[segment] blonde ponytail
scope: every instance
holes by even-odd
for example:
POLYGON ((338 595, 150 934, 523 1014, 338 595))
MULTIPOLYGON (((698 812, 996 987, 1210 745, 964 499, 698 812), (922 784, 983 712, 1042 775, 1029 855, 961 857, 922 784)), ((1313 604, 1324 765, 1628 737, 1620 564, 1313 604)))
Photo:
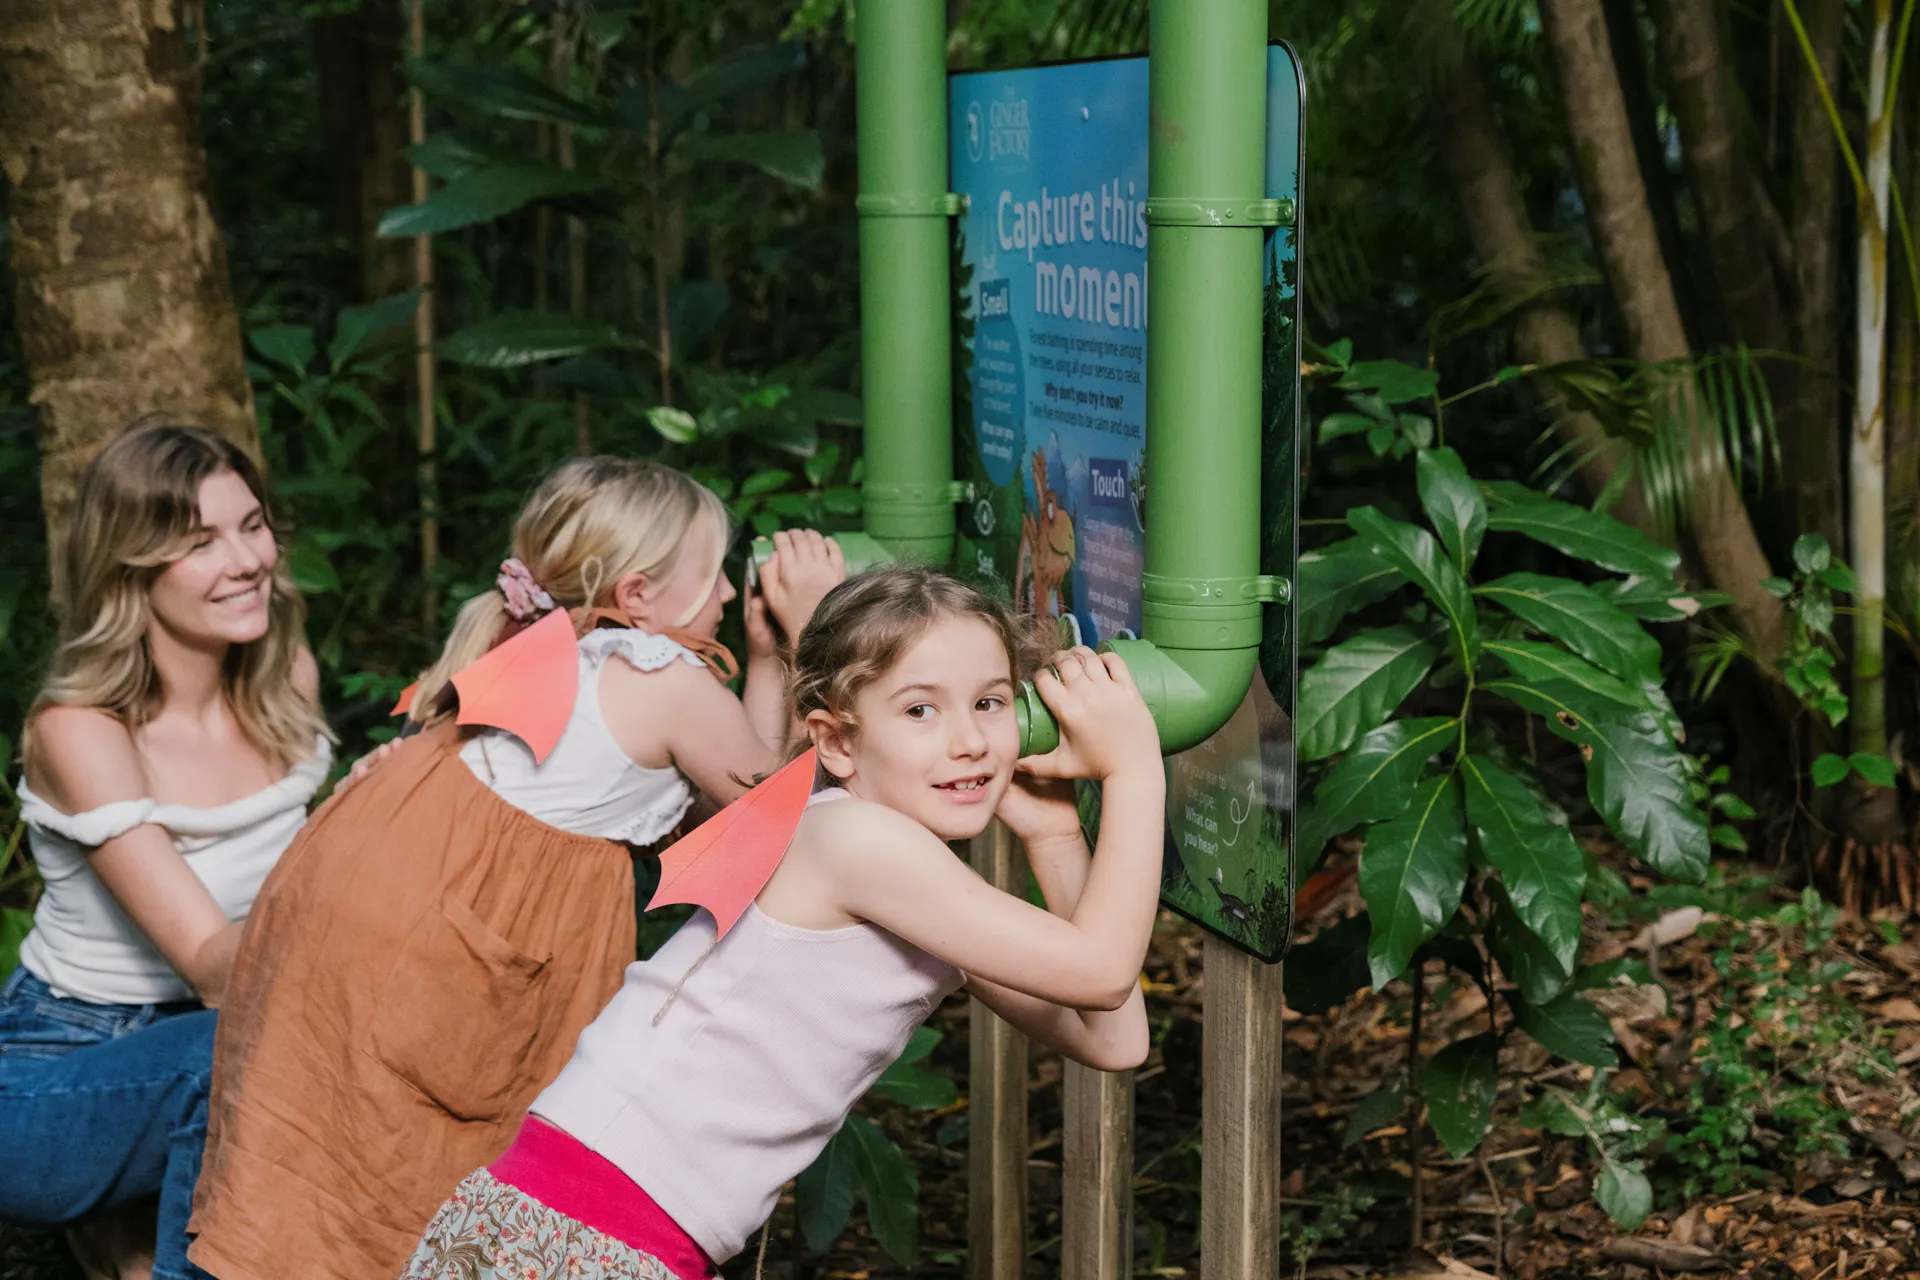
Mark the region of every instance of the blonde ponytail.
POLYGON ((435 718, 438 700, 454 675, 488 652, 495 642, 508 618, 504 597, 498 589, 491 589, 469 599, 459 611, 441 655, 420 678, 408 715, 411 721, 425 723, 435 718))
MULTIPOLYGON (((649 461, 594 456, 564 463, 543 481, 514 521, 512 555, 559 609, 603 608, 619 580, 637 572, 660 584, 682 572, 711 580, 718 572, 731 531, 727 510, 714 493, 679 471, 649 461), (704 524, 716 533, 710 564, 681 564, 689 533, 704 524)), ((485 654, 498 640, 509 617, 503 592, 493 588, 469 600, 461 609, 441 656, 419 681, 409 718, 426 723, 445 711, 437 705, 452 676, 485 654)))

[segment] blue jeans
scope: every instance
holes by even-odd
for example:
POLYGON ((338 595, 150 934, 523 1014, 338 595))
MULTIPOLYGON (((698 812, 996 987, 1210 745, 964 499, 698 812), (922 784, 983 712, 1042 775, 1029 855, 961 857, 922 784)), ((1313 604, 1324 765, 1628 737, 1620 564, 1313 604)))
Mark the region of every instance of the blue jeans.
POLYGON ((205 1140, 215 1015, 193 1002, 141 1006, 96 1004, 55 995, 47 984, 20 967, 0 987, 0 1153, 0 1218, 22 1225, 61 1226, 157 1194, 159 1203, 154 1280, 207 1280, 207 1274, 186 1259, 187 1225, 205 1140))

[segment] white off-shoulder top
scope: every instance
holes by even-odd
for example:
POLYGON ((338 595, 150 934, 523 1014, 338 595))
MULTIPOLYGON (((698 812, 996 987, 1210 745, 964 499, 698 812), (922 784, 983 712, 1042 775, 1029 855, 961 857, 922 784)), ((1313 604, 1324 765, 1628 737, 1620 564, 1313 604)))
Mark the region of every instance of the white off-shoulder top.
POLYGON ((60 995, 101 1004, 141 1005, 193 999, 194 991, 125 912, 89 866, 92 850, 144 824, 162 827, 231 922, 243 920, 266 877, 306 820, 308 804, 327 775, 332 759, 330 742, 320 737, 312 754, 270 787, 211 809, 161 803, 149 798, 120 801, 78 814, 63 813, 20 782, 18 789, 31 852, 45 886, 34 912, 34 925, 20 948, 20 963, 60 995))

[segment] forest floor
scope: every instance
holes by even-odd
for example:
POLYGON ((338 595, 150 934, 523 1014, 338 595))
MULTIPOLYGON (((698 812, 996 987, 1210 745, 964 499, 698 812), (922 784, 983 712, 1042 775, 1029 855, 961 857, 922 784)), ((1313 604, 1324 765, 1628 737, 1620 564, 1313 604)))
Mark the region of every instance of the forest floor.
MULTIPOLYGON (((1766 1061, 1773 1073, 1744 1152, 1736 1138, 1706 1142, 1705 1171, 1723 1184, 1683 1198, 1675 1161, 1648 1151, 1658 1206, 1635 1233, 1621 1232, 1592 1200, 1595 1161, 1588 1142, 1517 1125, 1525 1095, 1551 1083, 1582 1093, 1593 1068, 1550 1064, 1548 1054, 1519 1033, 1505 1039, 1498 1120, 1474 1156, 1455 1160, 1429 1133, 1421 1155, 1425 1217, 1418 1250, 1411 1237, 1409 1142, 1404 1118, 1349 1136, 1355 1106, 1373 1092, 1404 1083, 1412 992, 1402 984, 1360 995, 1321 1017, 1286 1012, 1283 1050, 1283 1201, 1289 1250, 1283 1275, 1343 1279, 1503 1276, 1531 1280, 1645 1279, 1684 1271, 1771 1280, 1920 1279, 1920 924, 1895 928, 1845 917, 1817 960, 1851 966, 1831 991, 1845 1000, 1808 1001, 1800 1049, 1766 1061), (1767 1111, 1789 1097, 1801 1072, 1810 1078, 1790 1117, 1767 1111), (1832 1140, 1808 1138, 1826 1124, 1832 1140)), ((1779 944, 1771 929, 1738 930, 1697 908, 1589 909, 1587 959, 1636 955, 1649 960, 1666 988, 1621 986, 1595 996, 1615 1028, 1622 1057, 1609 1089, 1628 1104, 1699 1134, 1690 1094, 1713 1047, 1708 1031, 1715 1009, 1741 1013, 1756 992, 1730 987, 1720 970, 1779 944)), ((1198 1277, 1201 1020, 1205 986, 1201 936, 1196 927, 1166 915, 1150 956, 1148 1002, 1157 1044, 1136 1078, 1135 1276, 1198 1277)), ((940 1010, 934 1065, 962 1080, 962 1101, 942 1114, 884 1105, 873 1109, 920 1167, 923 1252, 915 1277, 965 1275, 967 1008, 956 999, 940 1010)), ((1029 1079, 1029 1278, 1060 1275, 1061 1071, 1057 1056, 1035 1052, 1029 1079)), ((885 1280, 910 1273, 890 1262, 866 1233, 860 1214, 828 1258, 802 1259, 789 1200, 777 1218, 766 1273, 798 1280, 885 1280)), ((1436 967, 1422 1039, 1426 1053, 1488 1025, 1486 999, 1472 983, 1440 983, 1436 967)), ((1326 927, 1360 908, 1352 883, 1305 928, 1326 927)), ((1605 850, 1601 856, 1631 878, 1626 862, 1605 850)), ((1797 900, 1782 890, 1765 910, 1797 900)))
MULTIPOLYGON (((1791 951, 1769 927, 1737 927, 1698 907, 1588 908, 1588 959, 1639 955, 1665 987, 1623 985, 1595 994, 1620 1043, 1609 1091, 1631 1112, 1667 1119, 1670 1134, 1691 1134, 1692 1162, 1657 1145, 1646 1153, 1658 1206, 1636 1232, 1621 1232, 1592 1200, 1595 1158, 1589 1142, 1518 1125, 1525 1097, 1547 1085, 1583 1093, 1593 1068, 1557 1065, 1523 1034, 1505 1037, 1497 1121, 1475 1155, 1456 1160, 1429 1135, 1419 1154, 1425 1217, 1416 1249, 1408 1195, 1412 1162, 1405 1116, 1352 1123, 1362 1099, 1405 1081, 1411 991, 1402 984, 1361 994, 1319 1017, 1286 1012, 1283 1052, 1285 1275, 1350 1280, 1390 1277, 1648 1280, 1680 1272, 1784 1280, 1920 1279, 1920 928, 1843 918, 1816 963, 1844 962, 1848 973, 1806 1000, 1788 1051, 1763 1060, 1745 1141, 1723 1088, 1702 1086, 1704 1064, 1729 1051, 1711 1032, 1717 1011, 1739 1026, 1757 992, 1721 977, 1747 960, 1791 951), (1689 1196, 1682 1180, 1691 1169, 1706 1182, 1689 1196)), ((1156 935, 1146 976, 1156 1047, 1135 1081, 1135 1276, 1198 1277, 1201 1026, 1205 979, 1200 931, 1168 915, 1156 935)), ((921 1181, 921 1259, 909 1273, 878 1249, 858 1208, 844 1236, 824 1258, 801 1248, 790 1195, 775 1215, 765 1271, 769 1280, 956 1280, 965 1275, 967 1004, 956 997, 935 1015, 943 1037, 930 1062, 959 1081, 962 1100, 938 1112, 864 1103, 915 1160, 921 1181)), ((1060 1274, 1061 1068, 1058 1057, 1035 1051, 1029 1077, 1029 1278, 1060 1274)), ((1487 1002, 1475 984, 1436 980, 1423 1022, 1425 1052, 1488 1026, 1487 1002)), ((79 1280, 57 1236, 0 1229, 0 1280, 79 1280)), ((1349 882, 1303 929, 1309 935, 1359 909, 1349 882)), ((754 1275, 752 1248, 725 1268, 731 1278, 754 1275)))

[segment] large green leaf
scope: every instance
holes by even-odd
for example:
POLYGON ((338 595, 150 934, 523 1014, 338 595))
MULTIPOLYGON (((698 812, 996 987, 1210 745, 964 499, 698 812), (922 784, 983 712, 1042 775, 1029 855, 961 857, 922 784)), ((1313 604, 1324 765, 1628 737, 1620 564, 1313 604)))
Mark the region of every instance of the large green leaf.
POLYGON ((1628 1232, 1636 1231, 1650 1213, 1653 1206, 1653 1189, 1640 1161, 1622 1161, 1607 1160, 1594 1185, 1594 1199, 1619 1227, 1628 1232))
POLYGON ((1297 749, 1302 760, 1310 761, 1341 752, 1389 717, 1402 700, 1420 683, 1442 651, 1442 626, 1435 624, 1419 629, 1398 626, 1363 633, 1329 649, 1300 679, 1300 710, 1296 725, 1297 749))
POLYGON ((1492 1035, 1483 1034, 1454 1042, 1441 1050, 1426 1064, 1421 1083, 1432 1127, 1453 1156, 1460 1159, 1473 1151, 1490 1127, 1498 1090, 1497 1041, 1492 1035))
POLYGON ((416 288, 369 303, 342 308, 336 321, 334 335, 328 345, 328 358, 333 371, 341 371, 371 337, 412 320, 418 308, 421 290, 416 288))
POLYGON ((1446 447, 1420 451, 1416 466, 1418 491, 1424 508, 1455 566, 1463 575, 1468 573, 1475 559, 1487 525, 1486 505, 1478 487, 1468 474, 1462 461, 1453 449, 1446 447))
POLYGON ((1460 767, 1467 816, 1487 860, 1499 873, 1507 895, 1520 919, 1545 943, 1563 969, 1572 970, 1580 945, 1581 905, 1586 879, 1585 858, 1565 825, 1552 819, 1532 792, 1519 779, 1486 758, 1471 754, 1463 757, 1460 767))
POLYGON ((1424 765, 1433 754, 1457 736, 1458 721, 1450 716, 1388 722, 1364 736, 1320 782, 1306 805, 1298 826, 1296 847, 1305 868, 1316 862, 1330 839, 1361 824, 1395 817, 1405 809, 1424 765))
POLYGON ((825 159, 818 133, 810 129, 729 134, 693 133, 682 135, 676 149, 687 159, 731 161, 749 164, 779 179, 810 190, 817 189, 824 174, 825 159))
POLYGON ((1532 682, 1563 682, 1627 710, 1645 707, 1645 697, 1636 689, 1569 652, 1555 646, 1524 640, 1496 639, 1487 641, 1485 648, 1523 679, 1532 682))
POLYGON ((1297 638, 1301 645, 1315 644, 1332 634, 1341 619, 1353 610, 1384 598, 1405 581, 1401 574, 1370 548, 1366 539, 1354 538, 1300 555, 1296 576, 1296 597, 1298 601, 1297 638))
POLYGON ((1536 1005, 1523 998, 1510 1000, 1517 1025, 1540 1044, 1563 1058, 1597 1067, 1612 1066, 1616 1060, 1612 1047, 1614 1036, 1607 1018, 1586 998, 1574 991, 1568 991, 1548 1003, 1536 1005))
POLYGON ((1495 887, 1496 906, 1488 922, 1486 937, 1488 948, 1508 980, 1514 983, 1528 1000, 1536 1004, 1546 1004, 1561 995, 1572 981, 1572 974, 1538 935, 1521 920, 1495 887))
POLYGON ((1448 618, 1460 656, 1470 664, 1478 644, 1476 617, 1466 580, 1444 553, 1432 535, 1417 526, 1389 518, 1372 506, 1348 511, 1348 525, 1368 541, 1373 549, 1410 581, 1418 585, 1448 618))
POLYGON ((512 368, 542 361, 569 357, 593 350, 633 347, 635 343, 606 322, 585 316, 556 312, 505 311, 451 335, 438 345, 442 355, 453 362, 485 368, 512 368))
POLYGON ((1498 603, 1534 627, 1565 643, 1569 648, 1634 687, 1659 676, 1660 646, 1633 617, 1585 586, 1567 579, 1529 573, 1514 573, 1477 588, 1476 593, 1498 603))
POLYGON ((1321 931, 1313 940, 1293 948, 1282 976, 1286 1006, 1300 1014, 1319 1015, 1336 1008, 1369 984, 1368 949, 1371 923, 1364 911, 1321 931))
POLYGON ((931 1027, 923 1026, 916 1029, 901 1056, 883 1072, 872 1087, 872 1091, 891 1100, 919 1110, 932 1110, 950 1105, 957 1099, 957 1087, 950 1077, 930 1071, 921 1062, 941 1039, 940 1033, 931 1027))
POLYGON ((1577 739, 1590 751, 1587 764, 1588 798, 1617 836, 1635 853, 1666 878, 1687 883, 1703 881, 1710 861, 1709 826, 1689 789, 1685 760, 1651 712, 1598 719, 1584 727, 1577 739))
POLYGON ((700 72, 691 83, 681 86, 664 83, 637 85, 620 93, 614 107, 623 127, 637 134, 646 134, 653 118, 653 98, 657 95, 662 138, 670 138, 698 112, 747 90, 770 83, 805 64, 805 45, 799 41, 755 46, 740 50, 700 72))
POLYGON ((382 216, 376 233, 382 238, 404 238, 438 234, 495 219, 535 202, 590 193, 606 185, 602 178, 592 173, 566 170, 554 165, 521 162, 472 168, 431 193, 424 202, 392 209, 382 216))
POLYGON ((1400 1089, 1380 1089, 1362 1098, 1351 1113, 1342 1141, 1343 1148, 1352 1146, 1364 1139, 1367 1134, 1383 1127, 1403 1116, 1405 1111, 1405 1094, 1400 1089))
POLYGON ((903 1266, 911 1265, 918 1252, 919 1181, 916 1166, 879 1126, 864 1116, 850 1115, 844 1125, 854 1136, 854 1161, 874 1236, 888 1255, 903 1266))
POLYGON ((412 59, 405 65, 409 80, 429 96, 457 102, 500 117, 594 127, 610 123, 608 116, 558 91, 532 76, 509 67, 447 64, 412 59))
POLYGON ((1480 691, 1508 698, 1526 709, 1546 717, 1546 727, 1558 736, 1577 743, 1586 741, 1580 736, 1585 726, 1593 720, 1619 714, 1620 708, 1613 701, 1596 697, 1589 692, 1564 680, 1551 679, 1525 680, 1515 677, 1501 677, 1484 681, 1478 687, 1480 691))
POLYGON ((1405 970, 1415 951, 1441 928, 1458 908, 1467 875, 1465 827, 1462 818, 1458 789, 1451 775, 1443 775, 1419 784, 1405 813, 1370 828, 1358 872, 1358 884, 1373 923, 1368 962, 1375 989, 1381 989, 1405 970))
POLYGON ((829 1248, 844 1230, 855 1200, 856 1180, 855 1157, 856 1139, 849 1124, 837 1131, 814 1162, 797 1177, 795 1190, 796 1206, 802 1231, 809 1249, 817 1254, 829 1248))
POLYGON ((253 329, 247 333, 248 341, 259 354, 297 375, 304 374, 316 351, 312 329, 304 325, 275 325, 253 329))
POLYGON ((1727 599, 1721 593, 1686 589, 1665 576, 1656 578, 1640 577, 1607 580, 1594 585, 1595 592, 1638 620, 1662 622, 1682 621, 1700 609, 1724 603, 1727 599))
POLYGON ((1494 501, 1488 516, 1489 530, 1520 532, 1576 558, 1619 572, 1666 580, 1671 578, 1680 561, 1677 553, 1656 544, 1631 527, 1611 517, 1546 497, 1515 482, 1493 482, 1485 487, 1494 501))

